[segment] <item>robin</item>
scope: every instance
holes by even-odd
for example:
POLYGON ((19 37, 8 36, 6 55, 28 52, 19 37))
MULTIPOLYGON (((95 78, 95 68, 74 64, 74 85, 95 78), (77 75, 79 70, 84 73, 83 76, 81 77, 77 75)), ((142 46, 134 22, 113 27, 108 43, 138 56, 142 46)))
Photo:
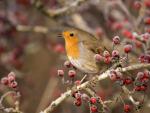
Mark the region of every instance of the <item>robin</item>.
POLYGON ((95 59, 94 57, 99 51, 97 50, 102 50, 103 48, 101 46, 100 42, 96 37, 89 33, 80 29, 75 28, 71 28, 62 32, 62 36, 64 37, 65 41, 65 45, 66 51, 68 58, 73 65, 78 69, 85 73, 93 74, 96 73, 100 72, 100 67, 103 67, 99 65, 95 59))

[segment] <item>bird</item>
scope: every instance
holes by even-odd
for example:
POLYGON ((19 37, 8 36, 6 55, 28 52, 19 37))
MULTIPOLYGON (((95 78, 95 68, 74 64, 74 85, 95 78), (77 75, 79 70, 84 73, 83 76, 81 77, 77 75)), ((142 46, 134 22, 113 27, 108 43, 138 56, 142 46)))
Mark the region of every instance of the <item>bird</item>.
POLYGON ((94 57, 99 52, 104 50, 104 47, 102 47, 101 42, 100 40, 90 33, 86 31, 82 30, 78 28, 71 28, 64 30, 61 34, 65 41, 65 47, 67 56, 72 65, 76 67, 78 69, 85 73, 92 74, 94 74, 100 72, 102 66, 98 63, 94 57))

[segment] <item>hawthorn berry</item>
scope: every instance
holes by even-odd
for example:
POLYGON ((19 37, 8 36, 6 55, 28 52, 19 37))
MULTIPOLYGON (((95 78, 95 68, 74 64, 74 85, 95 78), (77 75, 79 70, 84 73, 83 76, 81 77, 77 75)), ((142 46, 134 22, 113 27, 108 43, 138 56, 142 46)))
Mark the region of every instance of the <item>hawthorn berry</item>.
POLYGON ((117 75, 115 73, 111 73, 109 76, 112 81, 116 81, 117 79, 117 75))
POLYGON ((133 5, 134 9, 135 9, 139 10, 141 7, 141 2, 139 1, 135 1, 133 5))
POLYGON ((97 100, 95 97, 91 97, 90 99, 90 103, 93 104, 94 104, 98 101, 97 100))
POLYGON ((71 62, 67 60, 67 61, 64 62, 64 66, 68 68, 70 68, 72 66, 71 62))
POLYGON ((143 77, 144 75, 144 73, 142 72, 138 72, 137 75, 138 80, 139 79, 143 77))
POLYGON ((81 100, 81 94, 79 93, 75 93, 75 96, 76 100, 82 101, 81 100))
POLYGON ((83 101, 77 100, 75 100, 74 103, 74 105, 79 106, 81 106, 82 102, 83 101))
POLYGON ((148 0, 146 0, 144 3, 146 7, 150 7, 150 1, 148 0))
POLYGON ((141 85, 140 87, 140 91, 146 91, 147 87, 147 85, 143 84, 145 85, 141 85))
POLYGON ((133 81, 131 78, 125 78, 124 80, 124 84, 127 85, 131 84, 133 81))
POLYGON ((63 77, 64 75, 64 70, 58 70, 57 73, 58 76, 63 77))
POLYGON ((16 76, 15 76, 14 72, 10 72, 8 75, 8 81, 11 82, 15 81, 16 76))
POLYGON ((16 88, 18 84, 16 81, 12 81, 14 82, 10 83, 9 87, 14 88, 16 88))
POLYGON ((110 79, 114 81, 122 79, 122 74, 119 72, 117 72, 113 70, 110 72, 109 78, 110 76, 110 79))
POLYGON ((8 83, 8 78, 7 77, 3 77, 1 80, 1 84, 6 85, 8 85, 9 81, 8 83))
POLYGON ((76 84, 74 85, 80 85, 81 83, 81 81, 80 80, 76 80, 74 83, 76 84))
POLYGON ((150 17, 146 17, 144 20, 145 25, 146 24, 150 24, 150 17))
POLYGON ((115 30, 113 31, 118 30, 119 30, 123 28, 123 24, 120 22, 116 22, 112 24, 112 30, 115 30))
POLYGON ((120 44, 120 37, 119 36, 115 36, 113 39, 113 42, 115 45, 120 44))
POLYGON ((113 50, 112 53, 112 57, 119 57, 119 51, 115 50, 113 50))
POLYGON ((99 54, 95 54, 94 59, 98 62, 103 61, 103 56, 102 56, 99 54))
POLYGON ((54 50, 55 52, 60 53, 64 53, 65 51, 64 47, 60 44, 56 44, 58 45, 55 45, 54 50))
POLYGON ((123 31, 122 29, 122 34, 129 39, 131 39, 131 41, 134 37, 130 31, 126 29, 124 29, 123 31))
POLYGON ((106 64, 110 64, 112 59, 110 58, 112 57, 106 57, 105 59, 104 57, 104 61, 106 64))
POLYGON ((98 110, 96 106, 95 105, 91 105, 93 106, 90 106, 90 111, 93 113, 97 112, 98 110))
POLYGON ((97 36, 101 37, 104 33, 102 28, 101 27, 97 27, 99 28, 96 28, 96 32, 97 36))
POLYGON ((72 78, 76 76, 76 71, 74 70, 69 70, 68 75, 71 79, 72 78))
POLYGON ((141 91, 141 86, 135 86, 134 89, 136 91, 141 91))
POLYGON ((127 113, 131 111, 131 106, 127 104, 125 104, 124 107, 124 111, 127 113))
POLYGON ((150 34, 148 33, 143 34, 141 36, 141 40, 144 42, 148 41, 150 38, 150 34))
POLYGON ((127 53, 131 52, 132 48, 132 45, 128 44, 124 46, 124 52, 127 53))

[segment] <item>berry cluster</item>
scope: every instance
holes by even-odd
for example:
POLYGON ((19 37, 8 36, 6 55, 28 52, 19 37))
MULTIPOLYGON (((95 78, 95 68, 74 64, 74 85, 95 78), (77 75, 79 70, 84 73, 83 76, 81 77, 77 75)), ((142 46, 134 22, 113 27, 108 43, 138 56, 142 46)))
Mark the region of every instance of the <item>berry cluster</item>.
POLYGON ((138 72, 136 78, 134 79, 131 77, 123 77, 122 73, 114 71, 115 70, 112 70, 109 76, 111 80, 116 81, 114 82, 120 83, 121 87, 123 85, 128 85, 133 83, 134 87, 133 90, 136 91, 146 91, 147 87, 147 84, 150 78, 150 71, 138 72))
POLYGON ((148 86, 147 84, 150 79, 150 71, 145 71, 143 72, 138 72, 137 75, 134 85, 134 90, 137 91, 146 91, 148 86))
POLYGON ((5 77, 1 78, 1 84, 2 84, 9 87, 10 88, 16 89, 18 84, 16 81, 16 77, 14 72, 10 72, 7 76, 8 77, 5 77))
POLYGON ((74 104, 77 106, 81 106, 82 105, 82 101, 88 102, 90 107, 90 111, 93 113, 98 112, 98 108, 97 105, 99 102, 99 98, 95 97, 90 97, 84 93, 82 94, 78 92, 73 93, 72 95, 75 99, 74 104))
MULTIPOLYGON (((109 51, 105 50, 102 55, 100 54, 95 54, 95 56, 94 57, 97 62, 101 62, 106 64, 110 64, 118 62, 124 58, 122 56, 121 58, 119 51, 115 49, 114 48, 118 45, 120 44, 120 37, 119 36, 115 36, 113 39, 113 51, 110 53, 109 51)), ((128 54, 129 53, 131 52, 133 48, 131 44, 126 44, 124 47, 124 53, 128 54)), ((126 61, 128 59, 127 57, 126 61)))

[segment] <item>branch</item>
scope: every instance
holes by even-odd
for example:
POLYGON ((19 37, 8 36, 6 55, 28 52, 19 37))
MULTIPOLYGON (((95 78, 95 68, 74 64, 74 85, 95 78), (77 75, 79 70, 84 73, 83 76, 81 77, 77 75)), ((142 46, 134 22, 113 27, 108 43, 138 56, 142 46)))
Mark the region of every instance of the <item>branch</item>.
MULTIPOLYGON (((61 95, 61 96, 54 101, 43 111, 40 113, 49 113, 53 111, 55 107, 56 107, 67 98, 72 95, 72 92, 79 91, 84 89, 90 86, 91 86, 92 83, 98 82, 109 77, 111 70, 110 68, 109 70, 108 70, 101 74, 93 77, 90 81, 85 82, 80 85, 76 87, 76 89, 69 90, 61 95)), ((123 68, 118 68, 114 71, 119 72, 124 72, 128 71, 135 70, 143 68, 150 68, 150 64, 134 64, 134 65, 123 68)))
POLYGON ((40 0, 35 0, 33 3, 34 6, 35 4, 35 7, 41 11, 49 17, 53 17, 66 13, 68 11, 69 11, 78 6, 82 3, 84 3, 86 1, 88 0, 74 0, 73 2, 69 3, 68 4, 70 5, 65 5, 64 7, 57 9, 52 10, 54 9, 46 9, 43 5, 40 0))
POLYGON ((17 31, 26 32, 30 32, 41 33, 45 34, 49 32, 49 29, 47 27, 41 26, 29 26, 21 25, 17 25, 16 27, 17 31))

